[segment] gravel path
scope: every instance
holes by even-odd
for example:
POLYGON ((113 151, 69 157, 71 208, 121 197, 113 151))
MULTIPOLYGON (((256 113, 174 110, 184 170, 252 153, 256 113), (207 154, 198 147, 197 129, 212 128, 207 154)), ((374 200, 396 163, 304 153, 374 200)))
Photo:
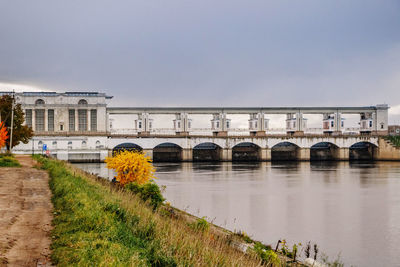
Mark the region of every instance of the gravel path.
POLYGON ((0 266, 51 266, 50 259, 50 247, 51 241, 50 237, 52 214, 51 192, 48 183, 49 177, 46 171, 34 169, 33 167, 35 163, 30 156, 22 156, 15 156, 22 166, 21 168, 0 168, 0 266))

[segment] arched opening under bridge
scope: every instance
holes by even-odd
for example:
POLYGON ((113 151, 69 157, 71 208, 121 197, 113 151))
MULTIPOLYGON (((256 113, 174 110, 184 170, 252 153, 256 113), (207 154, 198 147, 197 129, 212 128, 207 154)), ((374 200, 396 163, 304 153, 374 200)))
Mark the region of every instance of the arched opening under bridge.
POLYGON ((271 152, 271 160, 274 161, 293 161, 297 160, 298 150, 299 152, 299 147, 296 145, 292 143, 288 142, 281 142, 272 147, 271 152))
POLYGON ((353 144, 349 149, 349 159, 352 160, 372 160, 374 159, 377 152, 377 146, 369 142, 360 142, 353 144))
POLYGON ((232 148, 232 161, 260 161, 261 157, 260 156, 260 147, 257 145, 253 143, 248 142, 244 142, 236 145, 232 148))
POLYGON ((180 146, 173 143, 162 143, 153 148, 153 162, 178 162, 182 161, 182 149, 180 146))
POLYGON ((313 161, 324 161, 335 160, 337 159, 338 149, 339 149, 335 144, 328 142, 321 142, 314 145, 310 148, 310 160, 313 161))
POLYGON ((207 143, 202 143, 198 145, 196 145, 193 149, 193 161, 200 162, 205 162, 220 161, 221 159, 222 148, 216 144, 209 142, 205 142, 207 143))
POLYGON ((128 151, 142 152, 143 148, 140 146, 136 144, 132 143, 123 143, 114 147, 112 152, 113 154, 118 153, 118 152, 127 150, 128 151))

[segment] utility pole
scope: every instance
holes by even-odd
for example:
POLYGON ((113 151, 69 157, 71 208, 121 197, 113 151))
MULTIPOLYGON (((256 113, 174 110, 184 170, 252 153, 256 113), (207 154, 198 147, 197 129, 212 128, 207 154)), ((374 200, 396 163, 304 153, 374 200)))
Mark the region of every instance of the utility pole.
POLYGON ((11 123, 10 144, 10 153, 12 153, 12 146, 13 132, 14 116, 14 104, 15 100, 14 102, 15 91, 13 89, 12 98, 12 104, 11 119, 11 123))

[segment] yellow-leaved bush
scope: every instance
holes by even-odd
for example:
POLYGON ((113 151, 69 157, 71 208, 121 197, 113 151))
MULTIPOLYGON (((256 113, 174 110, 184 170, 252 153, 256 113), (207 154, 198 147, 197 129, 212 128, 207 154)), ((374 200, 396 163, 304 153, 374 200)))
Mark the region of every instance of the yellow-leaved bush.
POLYGON ((108 169, 114 169, 117 173, 116 179, 121 185, 125 185, 131 182, 135 182, 139 184, 144 184, 156 177, 154 175, 155 169, 152 164, 152 160, 141 152, 131 151, 123 150, 125 151, 118 152, 112 157, 107 157, 105 160, 108 169))

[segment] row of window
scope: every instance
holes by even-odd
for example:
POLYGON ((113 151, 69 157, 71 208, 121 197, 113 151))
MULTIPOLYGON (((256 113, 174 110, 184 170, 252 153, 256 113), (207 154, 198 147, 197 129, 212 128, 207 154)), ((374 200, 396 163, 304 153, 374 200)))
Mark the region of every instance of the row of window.
MULTIPOLYGON (((35 131, 40 132, 45 130, 45 109, 34 109, 35 126, 35 131)), ((78 109, 78 131, 88 131, 88 125, 87 114, 88 110, 84 109, 78 109)), ((47 121, 48 131, 51 132, 55 131, 54 109, 47 109, 47 121)), ((97 131, 97 110, 93 108, 90 112, 90 131, 97 131)), ((75 117, 75 109, 69 109, 69 131, 75 131, 75 124, 76 126, 75 117)), ((26 125, 32 128, 33 124, 33 113, 32 109, 25 109, 25 115, 26 125)), ((63 124, 60 124, 60 131, 64 131, 64 127, 63 124)))
MULTIPOLYGON (((52 144, 53 145, 50 147, 48 148, 53 150, 57 149, 57 141, 53 141, 52 144)), ((43 149, 43 145, 44 145, 43 141, 39 141, 38 144, 37 148, 40 150, 43 149)), ((102 148, 101 144, 99 140, 97 140, 95 144, 96 149, 102 148)), ((83 140, 82 142, 81 140, 81 148, 87 148, 87 142, 83 140)), ((72 149, 72 141, 68 141, 68 149, 72 149)))
MULTIPOLYGON (((42 99, 38 99, 35 101, 35 105, 45 105, 45 101, 42 99)), ((84 99, 82 99, 78 101, 78 105, 86 105, 89 103, 84 99)))
MULTIPOLYGON (((87 110, 82 109, 78 109, 78 130, 81 131, 87 131, 88 122, 87 121, 87 110)), ((90 127, 91 131, 97 131, 97 111, 96 109, 92 109, 91 111, 90 109, 90 127)), ((76 123, 75 120, 75 109, 70 109, 69 112, 69 131, 75 131, 75 127, 76 123)))

